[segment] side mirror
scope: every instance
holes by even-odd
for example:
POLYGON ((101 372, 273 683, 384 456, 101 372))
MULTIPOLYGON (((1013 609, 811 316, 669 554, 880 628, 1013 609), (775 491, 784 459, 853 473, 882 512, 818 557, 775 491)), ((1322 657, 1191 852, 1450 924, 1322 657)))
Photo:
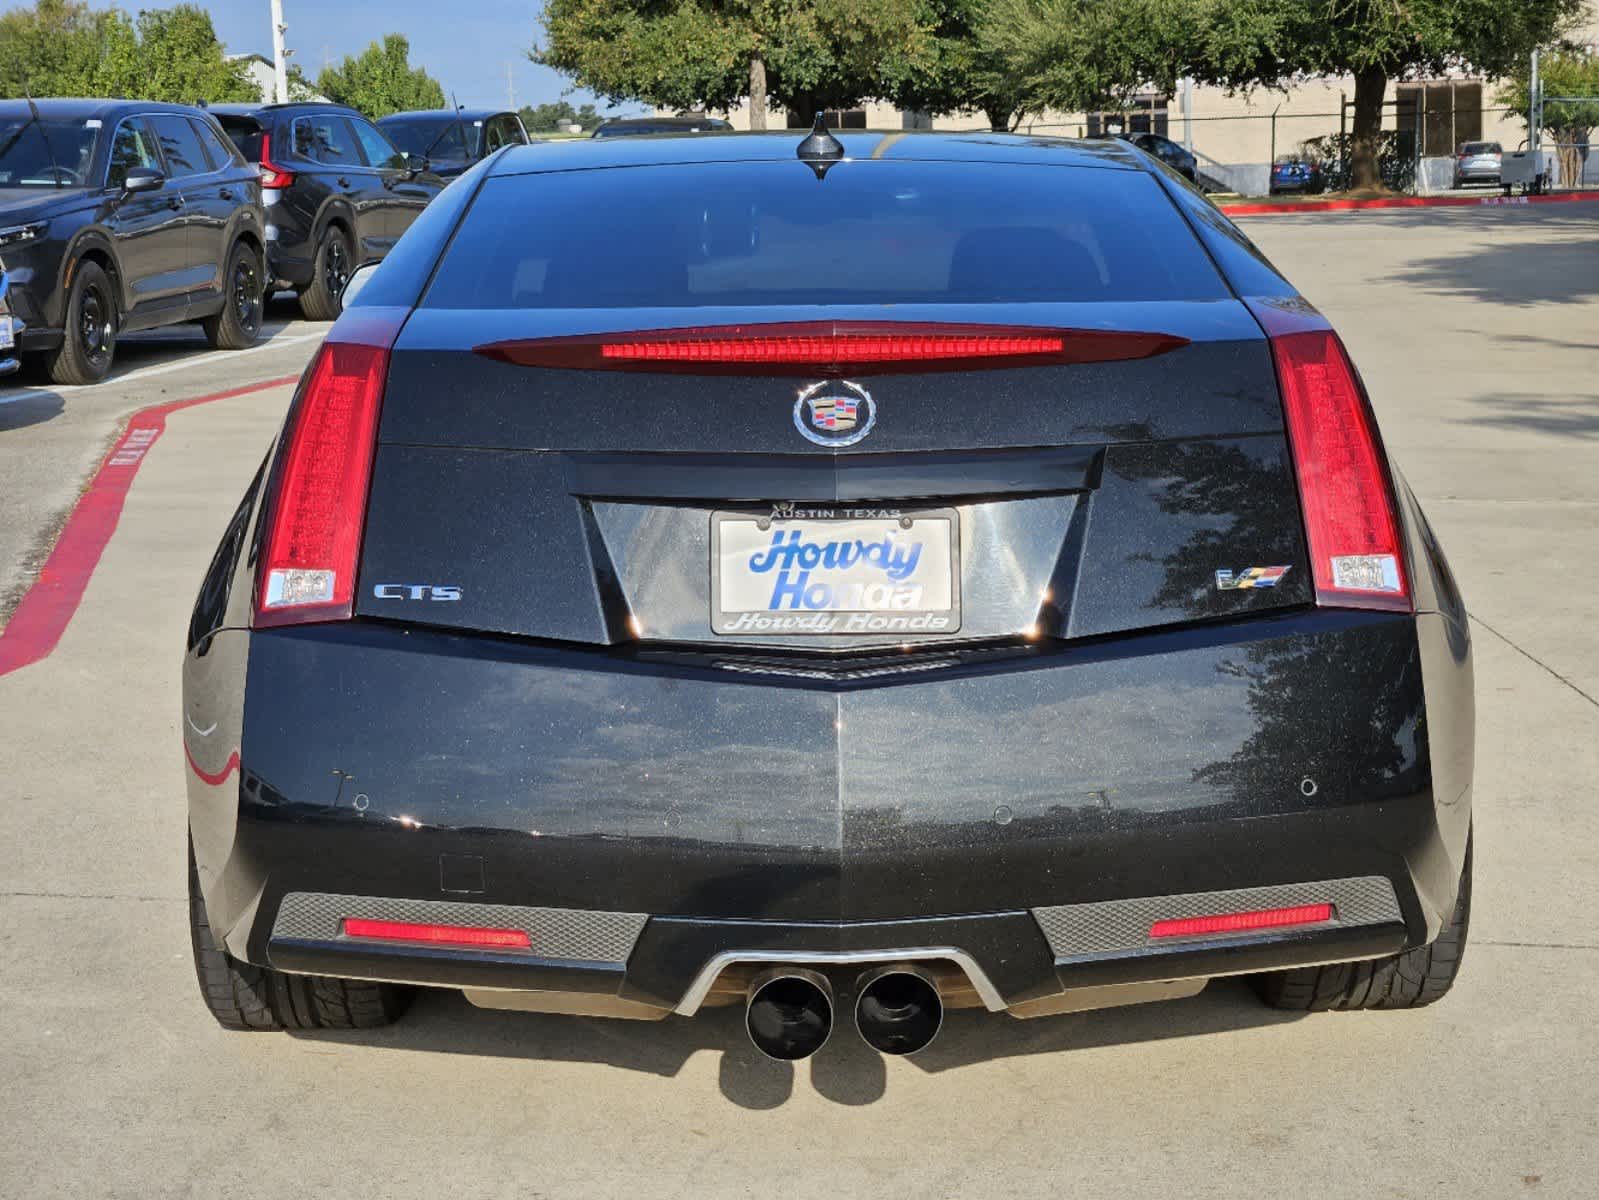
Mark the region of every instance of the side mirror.
POLYGON ((157 190, 163 186, 166 181, 166 176, 161 170, 149 167, 133 167, 127 171, 123 185, 124 194, 133 194, 157 190))
POLYGON ((419 174, 425 172, 429 169, 430 163, 426 156, 415 154, 406 154, 406 169, 413 174, 419 174))
POLYGON ((353 304, 358 294, 371 280, 381 262, 368 262, 356 268, 347 281, 341 297, 341 307, 348 308, 353 304))

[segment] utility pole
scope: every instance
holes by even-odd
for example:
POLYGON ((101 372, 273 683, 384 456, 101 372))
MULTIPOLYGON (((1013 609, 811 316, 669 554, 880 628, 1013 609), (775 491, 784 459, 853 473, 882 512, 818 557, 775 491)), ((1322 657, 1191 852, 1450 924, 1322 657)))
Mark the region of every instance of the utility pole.
POLYGON ((515 99, 513 71, 514 67, 514 63, 510 61, 506 61, 506 72, 508 103, 508 109, 511 111, 517 111, 515 99))
POLYGON ((284 44, 284 34, 287 27, 283 18, 282 0, 271 0, 270 7, 271 15, 275 80, 275 98, 278 103, 288 102, 287 51, 284 44))
POLYGON ((1540 150, 1542 119, 1542 103, 1539 56, 1539 51, 1534 49, 1531 57, 1528 123, 1529 130, 1528 147, 1535 154, 1540 150))

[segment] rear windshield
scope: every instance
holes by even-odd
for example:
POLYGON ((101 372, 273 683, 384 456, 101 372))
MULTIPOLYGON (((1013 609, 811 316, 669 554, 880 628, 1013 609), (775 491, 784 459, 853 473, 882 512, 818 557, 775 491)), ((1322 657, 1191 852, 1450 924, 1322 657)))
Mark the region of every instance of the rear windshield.
POLYGON ((232 116, 224 114, 213 114, 225 132, 246 161, 252 163, 259 163, 261 159, 262 126, 253 118, 232 116))
POLYGON ((382 130, 402 153, 424 157, 434 162, 464 161, 471 155, 475 155, 482 131, 480 123, 461 121, 418 120, 414 121, 384 121, 380 126, 382 130))
POLYGON ((792 162, 656 166, 531 174, 487 179, 446 254, 425 301, 426 307, 471 309, 832 305, 900 303, 941 304, 1220 299, 1229 293, 1179 214, 1152 176, 1129 170, 979 163, 845 162, 818 181, 806 163, 792 162))
POLYGON ((1489 154, 1501 152, 1500 144, 1493 142, 1472 142, 1465 145, 1462 153, 1469 154, 1489 154))

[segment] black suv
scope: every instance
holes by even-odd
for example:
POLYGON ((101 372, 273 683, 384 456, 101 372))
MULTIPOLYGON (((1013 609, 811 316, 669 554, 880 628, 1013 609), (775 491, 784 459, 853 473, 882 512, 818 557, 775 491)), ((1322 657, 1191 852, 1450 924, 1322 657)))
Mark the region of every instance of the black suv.
POLYGON ((460 109, 399 112, 379 119, 376 124, 402 152, 425 159, 429 169, 442 177, 454 177, 505 145, 529 145, 530 139, 518 115, 509 111, 460 109))
POLYGON ((248 161, 257 164, 265 201, 268 274, 274 288, 296 290, 305 316, 314 320, 332 320, 341 312, 343 290, 354 268, 381 259, 446 183, 419 158, 402 154, 372 123, 354 109, 325 103, 291 103, 279 105, 219 105, 209 108, 248 161))
POLYGON ((118 333, 199 320, 212 345, 239 349, 256 341, 262 317, 264 222, 258 178, 201 109, 140 101, 50 99, 0 102, 0 260, 10 281, 9 304, 23 327, 19 351, 43 357, 53 382, 82 385, 102 380, 110 368, 118 333))

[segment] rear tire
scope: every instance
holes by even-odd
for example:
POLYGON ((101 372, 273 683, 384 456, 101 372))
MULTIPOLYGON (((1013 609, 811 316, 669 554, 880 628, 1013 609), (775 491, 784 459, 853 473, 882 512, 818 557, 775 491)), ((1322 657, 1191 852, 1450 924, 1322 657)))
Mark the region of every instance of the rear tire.
POLYGON ((342 311, 342 294, 354 268, 353 253, 348 237, 340 226, 330 226, 316 252, 312 282, 301 291, 299 296, 302 313, 307 319, 319 321, 335 321, 342 311))
POLYGON ((201 895, 191 845, 188 871, 191 941, 197 978, 205 1005, 223 1028, 242 1031, 270 1031, 324 1029, 365 1029, 385 1026, 401 1016, 410 1003, 412 990, 390 984, 288 974, 237 960, 220 947, 212 932, 201 895))
POLYGON ((243 241, 235 243, 229 254, 223 278, 223 309, 200 322, 206 338, 213 348, 231 350, 243 349, 255 344, 260 334, 264 308, 263 272, 259 256, 243 241))
POLYGON ((52 382, 64 385, 89 385, 103 380, 109 372, 114 354, 118 321, 115 293, 109 275, 93 261, 81 261, 76 266, 66 306, 63 343, 46 356, 47 371, 52 382))
POLYGON ((1375 960, 1296 969, 1254 976, 1253 983, 1265 1003, 1276 1008, 1295 1011, 1317 1011, 1415 1008, 1432 1004, 1448 993, 1460 969, 1466 948, 1471 902, 1472 850, 1469 838, 1455 908, 1449 922, 1434 943, 1375 960))

